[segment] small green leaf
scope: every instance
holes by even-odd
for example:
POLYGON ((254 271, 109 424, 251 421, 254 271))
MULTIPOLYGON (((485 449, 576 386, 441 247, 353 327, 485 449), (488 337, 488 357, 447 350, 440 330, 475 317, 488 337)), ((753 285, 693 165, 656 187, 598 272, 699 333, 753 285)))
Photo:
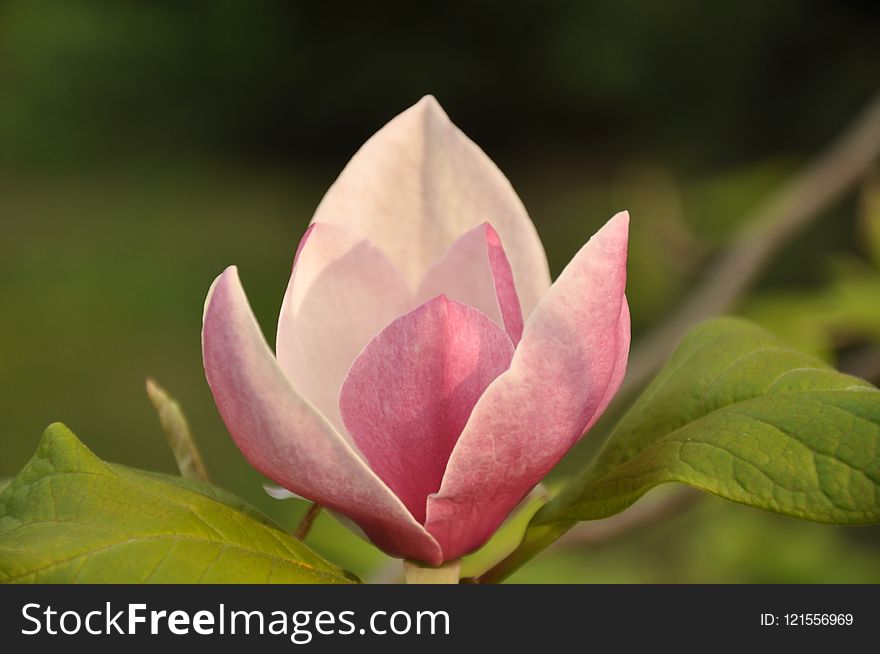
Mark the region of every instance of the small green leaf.
POLYGON ((330 564, 272 523, 267 517, 227 493, 200 482, 139 471, 101 461, 63 425, 55 423, 47 429, 33 458, 0 495, 0 582, 11 583, 198 583, 349 583, 354 579, 346 572, 330 564))
POLYGON ((668 482, 681 482, 733 501, 803 519, 839 524, 866 524, 880 521, 880 392, 867 382, 839 373, 817 359, 794 350, 750 322, 720 318, 693 329, 658 376, 615 429, 593 466, 564 492, 536 514, 533 525, 603 518, 624 510, 654 486, 668 482))
POLYGON ((160 386, 152 379, 147 379, 146 384, 147 394, 157 413, 163 430, 182 476, 186 478, 207 482, 208 476, 199 452, 192 435, 187 421, 178 402, 169 395, 165 389, 160 386))

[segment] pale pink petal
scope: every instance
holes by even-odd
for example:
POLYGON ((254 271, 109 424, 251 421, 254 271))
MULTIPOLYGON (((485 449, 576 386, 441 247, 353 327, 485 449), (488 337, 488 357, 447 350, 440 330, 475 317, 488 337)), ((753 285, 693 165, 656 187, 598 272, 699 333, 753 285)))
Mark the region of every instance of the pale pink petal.
POLYGON ((439 296, 393 322, 371 341, 355 361, 343 385, 340 400, 342 416, 350 435, 373 469, 405 504, 419 522, 424 522, 427 496, 439 489, 448 458, 477 401, 489 384, 509 366, 513 351, 510 339, 500 327, 475 308, 439 296))
POLYGON ((426 527, 440 543, 446 559, 454 559, 482 544, 530 489, 540 481, 602 413, 624 376, 629 344, 629 314, 625 300, 626 254, 629 216, 623 212, 610 220, 577 254, 529 318, 509 370, 494 381, 479 400, 449 460, 440 491, 429 499, 426 527))
POLYGON ((249 462, 259 471, 285 488, 348 516, 363 528, 374 543, 391 554, 438 564, 442 561, 442 554, 436 542, 412 516, 403 504, 371 470, 354 450, 312 406, 293 389, 271 352, 250 309, 235 268, 230 266, 214 283, 206 301, 202 338, 203 356, 207 379, 220 413, 232 437, 249 462))
POLYGON ((520 341, 523 327, 523 317, 510 265, 498 235, 490 224, 484 223, 458 238, 446 252, 442 258, 429 269, 416 292, 416 302, 420 303, 442 294, 480 310, 505 329, 515 345, 520 341))
POLYGON ((584 429, 583 436, 602 415, 615 396, 626 374, 631 336, 631 317, 627 299, 624 295, 620 311, 620 319, 618 323, 618 338, 616 346, 618 351, 618 357, 614 365, 612 374, 605 392, 598 405, 592 417, 584 429))
POLYGON ((339 225, 316 223, 311 226, 301 241, 279 318, 276 342, 276 351, 280 365, 298 393, 314 405, 340 432, 344 433, 338 407, 339 390, 352 362, 368 341, 390 322, 412 308, 412 293, 399 273, 380 251, 361 236, 339 225))
POLYGON ((412 288, 416 287, 427 270, 461 234, 486 221, 491 221, 501 237, 512 267, 524 314, 528 315, 549 287, 550 280, 546 257, 536 231, 523 206, 507 179, 489 158, 453 124, 433 97, 428 96, 396 117, 363 145, 339 176, 318 207, 313 221, 344 224, 369 237, 401 271, 412 288))

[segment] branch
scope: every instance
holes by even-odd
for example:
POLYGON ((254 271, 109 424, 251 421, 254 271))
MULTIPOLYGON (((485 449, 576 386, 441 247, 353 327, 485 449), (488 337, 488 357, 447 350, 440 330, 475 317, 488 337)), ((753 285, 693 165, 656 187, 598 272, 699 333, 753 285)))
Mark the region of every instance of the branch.
POLYGON ((794 237, 815 221, 827 207, 858 183, 868 172, 880 155, 880 94, 878 94, 846 130, 818 157, 795 174, 773 195, 742 221, 743 226, 728 248, 703 275, 701 280, 673 315, 643 337, 630 356, 627 374, 620 392, 623 397, 642 386, 662 365, 685 332, 699 322, 728 310, 752 284, 770 259, 794 237))

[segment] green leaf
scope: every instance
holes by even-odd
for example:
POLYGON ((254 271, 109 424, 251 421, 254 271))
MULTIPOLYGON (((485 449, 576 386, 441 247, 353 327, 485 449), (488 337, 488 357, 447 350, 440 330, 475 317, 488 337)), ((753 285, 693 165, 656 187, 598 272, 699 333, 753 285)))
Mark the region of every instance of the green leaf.
POLYGON ((85 447, 68 428, 56 422, 47 429, 33 458, 0 495, 0 582, 37 583, 266 583, 350 583, 354 579, 342 570, 331 565, 257 511, 226 492, 196 481, 140 471, 103 462, 85 447))
POLYGON ((880 521, 880 392, 867 382, 839 373, 817 359, 794 350, 753 324, 736 319, 719 319, 693 329, 658 376, 614 430, 592 468, 534 516, 533 526, 603 518, 624 510, 654 486, 668 482, 681 482, 736 502, 803 519, 839 524, 866 524, 880 521))

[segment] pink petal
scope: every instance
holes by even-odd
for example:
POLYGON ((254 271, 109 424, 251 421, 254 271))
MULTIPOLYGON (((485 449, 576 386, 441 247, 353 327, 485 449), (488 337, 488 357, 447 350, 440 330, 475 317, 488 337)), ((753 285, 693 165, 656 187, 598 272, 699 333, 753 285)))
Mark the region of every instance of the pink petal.
POLYGON ((276 351, 280 365, 298 393, 314 405, 341 433, 345 434, 338 408, 339 390, 352 362, 369 340, 394 319, 410 310, 413 302, 412 294, 403 278, 382 253, 362 237, 339 225, 315 223, 307 231, 300 244, 280 315, 276 341, 276 351))
POLYGON ((373 469, 405 504, 418 521, 424 522, 427 496, 439 489, 448 458, 477 401, 488 385, 509 366, 513 351, 511 341, 503 330, 476 309, 439 296, 393 322, 370 342, 354 363, 343 385, 340 400, 342 416, 349 433, 373 469))
POLYGON ((539 482, 603 412, 624 376, 630 339, 629 314, 625 298, 626 259, 628 213, 616 215, 580 250, 529 318, 509 370, 495 380, 479 400, 449 460, 440 491, 429 498, 426 527, 440 543, 447 560, 455 558, 483 544, 520 500, 539 482))
POLYGON ((433 97, 427 96, 396 117, 363 145, 339 176, 318 207, 313 221, 344 224, 369 237, 389 258, 402 273, 412 288, 416 287, 427 270, 461 234, 490 219, 500 235, 511 263, 524 314, 527 316, 551 284, 545 255, 533 224, 507 179, 488 157, 454 125, 433 97))
POLYGON ((511 268, 498 235, 489 223, 483 223, 460 237, 455 241, 442 258, 429 269, 416 292, 417 303, 421 303, 440 294, 477 308, 505 329, 515 345, 520 341, 523 327, 523 318, 511 268))
POLYGON ((217 278, 207 298, 202 333, 203 357, 207 378, 220 413, 232 437, 250 463, 259 471, 285 488, 348 516, 363 528, 374 543, 391 554, 438 564, 442 561, 442 554, 436 542, 352 448, 314 408, 293 389, 269 349, 250 309, 235 268, 231 267, 217 278))

